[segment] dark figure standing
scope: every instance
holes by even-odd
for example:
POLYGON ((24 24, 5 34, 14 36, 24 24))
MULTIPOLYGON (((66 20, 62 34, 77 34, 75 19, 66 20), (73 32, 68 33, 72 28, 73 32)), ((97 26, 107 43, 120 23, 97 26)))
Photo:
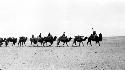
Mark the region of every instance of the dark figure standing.
POLYGON ((65 33, 64 31, 62 37, 65 37, 65 33))
POLYGON ((102 40, 102 34, 100 32, 99 36, 101 42, 102 40))
POLYGON ((41 39, 41 32, 39 36, 41 39))
POLYGON ((49 32, 48 37, 52 37, 52 36, 49 32))
POLYGON ((32 38, 34 38, 34 35, 32 33, 32 38))

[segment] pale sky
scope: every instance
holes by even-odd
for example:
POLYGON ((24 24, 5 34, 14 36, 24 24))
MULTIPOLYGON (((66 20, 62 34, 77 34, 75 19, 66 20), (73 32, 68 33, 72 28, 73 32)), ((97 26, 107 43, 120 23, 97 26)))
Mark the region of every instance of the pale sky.
POLYGON ((89 36, 92 32, 92 26, 99 34, 100 32, 104 35, 102 36, 121 36, 125 35, 125 0, 0 0, 0 37, 4 37, 13 36, 17 37, 22 36, 30 36, 30 38, 32 34, 37 35, 39 35, 39 33, 42 33, 42 36, 46 36, 48 33, 49 31, 52 35, 56 35, 60 36, 65 31, 67 36, 74 36, 79 34, 80 35, 89 36))

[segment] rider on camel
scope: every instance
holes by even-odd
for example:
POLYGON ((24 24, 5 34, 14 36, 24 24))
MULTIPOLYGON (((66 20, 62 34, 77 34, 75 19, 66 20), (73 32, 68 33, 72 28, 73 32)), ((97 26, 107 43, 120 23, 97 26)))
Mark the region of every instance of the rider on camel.
POLYGON ((97 36, 96 31, 95 32, 93 28, 92 27, 93 34, 91 35, 93 38, 94 40, 96 36, 97 36))
POLYGON ((32 38, 34 38, 34 35, 32 33, 32 38))
POLYGON ((102 34, 100 32, 99 37, 102 37, 102 34))
POLYGON ((39 36, 41 39, 41 32, 39 36))
POLYGON ((65 37, 65 33, 64 31, 62 37, 65 37))
POLYGON ((102 34, 101 33, 99 34, 100 40, 101 42, 102 40, 102 34))
POLYGON ((48 37, 48 38, 52 38, 52 36, 49 32, 48 37))

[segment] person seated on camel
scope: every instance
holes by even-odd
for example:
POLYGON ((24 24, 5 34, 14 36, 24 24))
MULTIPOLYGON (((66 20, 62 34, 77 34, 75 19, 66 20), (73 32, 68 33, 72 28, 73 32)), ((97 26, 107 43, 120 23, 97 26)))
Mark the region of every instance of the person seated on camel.
POLYGON ((41 38, 41 34, 40 32, 39 38, 41 38))
POLYGON ((93 34, 91 34, 90 37, 91 38, 93 39, 93 34))
POLYGON ((32 35, 32 38, 34 38, 34 35, 32 35))
POLYGON ((93 35, 97 34, 96 33, 96 31, 93 31, 93 35))
POLYGON ((62 37, 65 37, 65 33, 64 31, 62 37))
POLYGON ((99 37, 102 37, 102 34, 100 32, 99 37))
POLYGON ((52 38, 52 36, 49 32, 48 37, 48 38, 52 38))
POLYGON ((98 35, 96 34, 92 36, 94 36, 94 40, 95 38, 95 37, 98 35))

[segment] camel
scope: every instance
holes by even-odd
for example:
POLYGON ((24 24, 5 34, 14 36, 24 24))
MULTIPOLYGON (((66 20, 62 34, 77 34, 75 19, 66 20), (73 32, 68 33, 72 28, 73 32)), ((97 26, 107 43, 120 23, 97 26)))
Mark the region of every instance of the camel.
POLYGON ((66 42, 67 47, 68 46, 67 42, 71 42, 69 41, 73 38, 69 37, 71 38, 67 38, 67 35, 66 37, 60 36, 57 41, 57 48, 60 42, 63 42, 63 46, 66 42))
POLYGON ((21 42, 23 47, 23 43, 26 47, 25 42, 27 41, 27 37, 21 36, 23 37, 19 37, 18 45, 19 47, 19 43, 21 47, 21 42))
POLYGON ((85 36, 83 36, 75 36, 72 46, 73 46, 74 42, 76 46, 76 42, 79 42, 79 47, 80 45, 80 43, 82 43, 84 47, 83 41, 86 41, 87 37, 83 38, 85 39, 81 38, 85 36))
POLYGON ((57 36, 52 37, 54 36, 46 36, 48 37, 44 37, 43 47, 46 42, 46 46, 48 41, 51 45, 48 46, 52 46, 53 42, 56 41, 57 36))
POLYGON ((91 41, 95 41, 97 45, 98 44, 100 47, 100 41, 102 41, 102 34, 99 34, 99 36, 91 34, 89 38, 88 36, 88 39, 87 46, 89 42, 92 47, 91 41))
POLYGON ((4 38, 0 38, 0 48, 3 43, 4 41, 5 43, 6 38, 2 39, 4 38))
POLYGON ((31 46, 33 42, 33 44, 37 44, 38 47, 38 42, 40 42, 42 46, 44 39, 43 37, 38 37, 36 38, 30 38, 31 44, 31 46))
POLYGON ((17 40, 17 38, 11 37, 10 37, 6 39, 5 43, 6 47, 9 43, 10 42, 12 42, 12 46, 16 44, 17 40))

